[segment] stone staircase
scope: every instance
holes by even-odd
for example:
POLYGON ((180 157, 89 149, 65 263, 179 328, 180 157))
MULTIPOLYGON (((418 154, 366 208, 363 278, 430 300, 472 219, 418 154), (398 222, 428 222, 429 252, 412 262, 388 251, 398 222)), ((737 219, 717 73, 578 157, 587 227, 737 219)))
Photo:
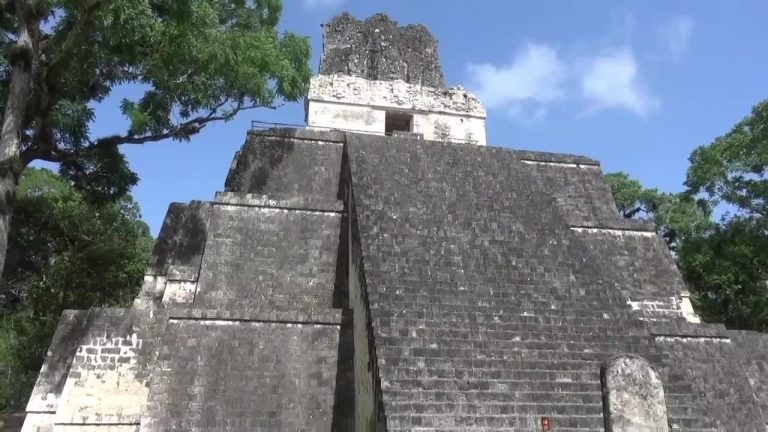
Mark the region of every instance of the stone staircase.
MULTIPOLYGON (((457 296, 438 297, 421 294, 394 294, 403 301, 382 301, 372 296, 373 310, 388 311, 388 317, 379 319, 377 343, 389 430, 405 430, 416 426, 441 430, 540 430, 541 417, 550 417, 554 431, 604 431, 604 425, 600 368, 603 361, 617 354, 637 354, 660 366, 666 357, 644 329, 645 325, 628 309, 608 300, 598 303, 598 296, 582 302, 574 298, 549 301, 550 307, 543 307, 547 300, 535 300, 537 308, 525 307, 532 302, 528 300, 510 299, 505 303, 497 299, 490 305, 485 305, 481 295, 476 306, 455 305, 457 296), (431 303, 420 301, 427 297, 431 303)), ((670 423, 682 430, 700 432, 716 430, 692 399, 690 385, 667 375, 664 379, 670 423)))
POLYGON ((387 141, 386 160, 378 144, 356 136, 347 136, 352 181, 356 188, 355 206, 360 223, 371 316, 388 430, 502 430, 541 431, 542 416, 550 419, 553 431, 604 431, 601 373, 603 362, 621 354, 636 354, 650 361, 662 375, 672 430, 710 432, 717 431, 684 375, 666 367, 670 359, 647 328, 647 319, 682 320, 674 314, 633 309, 637 302, 666 305, 682 283, 669 257, 660 250, 658 240, 643 224, 629 224, 617 218, 601 174, 594 163, 586 159, 488 148, 468 150, 459 146, 433 147, 427 142, 387 141))

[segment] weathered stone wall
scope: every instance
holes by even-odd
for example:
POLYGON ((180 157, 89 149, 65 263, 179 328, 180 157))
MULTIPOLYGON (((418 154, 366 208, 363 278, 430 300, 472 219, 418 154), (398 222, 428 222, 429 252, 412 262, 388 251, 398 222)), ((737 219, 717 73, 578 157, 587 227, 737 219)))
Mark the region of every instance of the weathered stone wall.
MULTIPOLYGON (((261 195, 272 200, 291 200, 294 208, 307 208, 302 200, 314 199, 324 205, 319 209, 333 208, 339 200, 338 189, 344 137, 343 133, 300 130, 276 130, 264 133, 250 133, 232 165, 225 183, 225 191, 240 194, 261 195)), ((320 203, 316 202, 309 208, 316 208, 320 203)))
POLYGON ((62 350, 47 358, 28 408, 34 414, 27 417, 23 432, 79 430, 137 431, 146 400, 148 385, 155 352, 157 336, 161 334, 164 321, 153 313, 140 310, 110 309, 93 309, 89 311, 69 312, 65 313, 52 346, 62 350), (73 356, 68 360, 57 357, 66 353, 73 356))
POLYGON ((460 87, 445 89, 438 89, 418 86, 401 81, 371 81, 360 78, 339 75, 329 76, 320 75, 312 78, 307 107, 307 123, 310 128, 325 129, 339 129, 384 135, 385 129, 385 116, 387 111, 404 112, 413 115, 412 132, 422 134, 425 139, 443 141, 463 142, 482 145, 486 145, 485 110, 477 98, 460 87))
MULTIPOLYGON (((148 412, 142 422, 142 431, 231 430, 235 431, 284 430, 330 431, 332 423, 341 318, 339 314, 335 317, 315 317, 316 323, 263 322, 243 316, 238 319, 193 319, 173 318, 169 323, 150 393, 148 412)), ((308 322, 314 319, 310 316, 304 316, 308 322)))
POLYGON ((554 208, 568 224, 571 231, 571 248, 583 257, 572 264, 574 276, 582 285, 602 285, 611 291, 617 291, 621 293, 629 306, 645 319, 650 320, 677 318, 683 316, 682 295, 685 289, 674 262, 663 241, 655 232, 652 223, 619 218, 610 190, 604 181, 602 170, 597 162, 586 158, 565 158, 559 155, 547 155, 516 151, 522 166, 529 178, 536 179, 536 193, 555 197, 554 208))
POLYGON ((323 37, 323 51, 320 63, 320 75, 342 74, 372 80, 400 80, 414 84, 439 88, 444 87, 437 42, 423 25, 410 25, 402 28, 384 14, 376 14, 363 21, 358 21, 348 13, 341 13, 324 26, 323 37))
POLYGON ((150 386, 148 407, 141 423, 141 431, 232 430, 352 430, 353 408, 351 322, 346 318, 345 263, 339 263, 346 236, 342 231, 343 203, 339 198, 343 137, 333 133, 302 131, 270 131, 250 135, 236 157, 226 181, 226 191, 218 194, 212 208, 193 303, 169 305, 170 322, 162 340, 157 367, 150 386))
POLYGON ((194 299, 195 292, 212 210, 211 203, 195 201, 188 204, 174 203, 170 205, 154 248, 149 268, 145 275, 143 286, 135 302, 135 307, 144 307, 157 306, 161 303, 191 303, 194 299))
POLYGON ((293 209, 280 209, 216 204, 194 304, 212 307, 235 308, 248 307, 266 310, 273 308, 328 308, 332 305, 340 224, 340 214, 336 212, 324 212, 293 209))
MULTIPOLYGON (((707 417, 716 421, 716 431, 761 430, 768 428, 768 339, 765 334, 726 330, 722 325, 694 324, 683 322, 649 322, 650 332, 655 336, 656 342, 668 355, 662 366, 665 377, 665 386, 680 384, 681 391, 667 395, 670 413, 677 413, 687 409, 682 392, 696 396, 696 404, 704 409, 707 417)), ((672 430, 685 430, 701 427, 701 419, 697 422, 680 423, 672 419, 672 430)))
POLYGON ((68 373, 82 339, 88 332, 89 311, 80 311, 68 310, 63 312, 49 347, 47 355, 27 405, 27 411, 39 414, 55 414, 66 379, 68 373))
POLYGON ((380 427, 386 420, 380 415, 381 395, 378 378, 378 363, 375 356, 374 336, 372 331, 370 311, 360 245, 359 231, 356 220, 352 188, 348 189, 347 200, 350 218, 349 229, 349 302, 353 311, 354 327, 355 412, 355 430, 363 432, 386 430, 386 427, 380 427))

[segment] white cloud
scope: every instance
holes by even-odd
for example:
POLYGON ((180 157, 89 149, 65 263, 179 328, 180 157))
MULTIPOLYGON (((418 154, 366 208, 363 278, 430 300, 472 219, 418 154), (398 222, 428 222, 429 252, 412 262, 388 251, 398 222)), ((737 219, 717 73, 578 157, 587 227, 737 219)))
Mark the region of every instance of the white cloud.
POLYGON ((647 115, 658 107, 659 103, 657 99, 649 93, 639 78, 637 62, 632 52, 626 48, 599 55, 588 60, 580 81, 582 94, 590 110, 613 109, 625 109, 641 116, 647 115))
POLYGON ((337 6, 344 2, 344 0, 303 0, 303 4, 305 8, 309 9, 322 8, 329 8, 337 6))
POLYGON ((556 50, 549 45, 529 43, 517 53, 508 65, 497 66, 486 63, 469 65, 468 69, 473 85, 473 90, 488 108, 505 108, 515 117, 539 119, 546 114, 545 106, 564 97, 563 83, 567 75, 567 71, 556 50))
POLYGON ((679 59, 688 49, 694 24, 693 20, 690 16, 680 15, 667 20, 658 27, 658 33, 664 48, 673 59, 679 59))

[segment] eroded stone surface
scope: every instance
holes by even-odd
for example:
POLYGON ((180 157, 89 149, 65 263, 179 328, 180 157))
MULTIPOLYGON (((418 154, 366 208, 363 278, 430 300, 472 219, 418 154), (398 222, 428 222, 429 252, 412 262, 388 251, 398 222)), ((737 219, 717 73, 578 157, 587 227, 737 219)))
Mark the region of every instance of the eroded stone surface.
POLYGON ((424 25, 412 25, 401 27, 384 14, 376 14, 363 21, 358 20, 348 13, 344 13, 335 17, 324 26, 323 51, 320 66, 320 74, 325 75, 342 74, 364 78, 370 80, 401 80, 409 83, 439 88, 443 86, 443 75, 439 59, 437 42, 424 25))
POLYGON ((622 355, 614 358, 604 364, 602 374, 605 410, 607 432, 665 432, 669 431, 663 385, 659 375, 651 364, 644 358, 637 356, 622 355))

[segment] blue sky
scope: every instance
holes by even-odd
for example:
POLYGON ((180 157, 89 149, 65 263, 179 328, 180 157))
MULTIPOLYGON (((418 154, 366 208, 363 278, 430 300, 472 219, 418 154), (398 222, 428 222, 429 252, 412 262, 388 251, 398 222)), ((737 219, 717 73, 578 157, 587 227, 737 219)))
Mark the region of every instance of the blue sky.
MULTIPOLYGON (((424 23, 440 42, 440 54, 447 85, 462 85, 479 95, 488 109, 488 145, 534 150, 582 154, 600 160, 605 172, 624 170, 647 186, 669 191, 681 190, 690 152, 728 131, 757 102, 768 97, 768 58, 765 54, 765 43, 768 39, 768 2, 763 0, 723 2, 707 1, 644 2, 608 1, 525 1, 489 0, 471 2, 456 0, 286 0, 281 28, 311 37, 313 51, 312 68, 317 71, 321 42, 320 24, 346 9, 359 18, 383 11, 401 24, 424 23)), ((248 111, 226 124, 210 125, 189 143, 162 142, 122 148, 142 180, 133 192, 154 235, 158 233, 168 205, 173 201, 208 200, 221 188, 235 151, 243 144, 251 120, 303 123, 303 104, 293 104, 276 111, 248 111)), ((136 87, 121 87, 98 108, 93 131, 96 136, 125 132, 126 123, 117 110, 121 98, 139 98, 136 87)))

